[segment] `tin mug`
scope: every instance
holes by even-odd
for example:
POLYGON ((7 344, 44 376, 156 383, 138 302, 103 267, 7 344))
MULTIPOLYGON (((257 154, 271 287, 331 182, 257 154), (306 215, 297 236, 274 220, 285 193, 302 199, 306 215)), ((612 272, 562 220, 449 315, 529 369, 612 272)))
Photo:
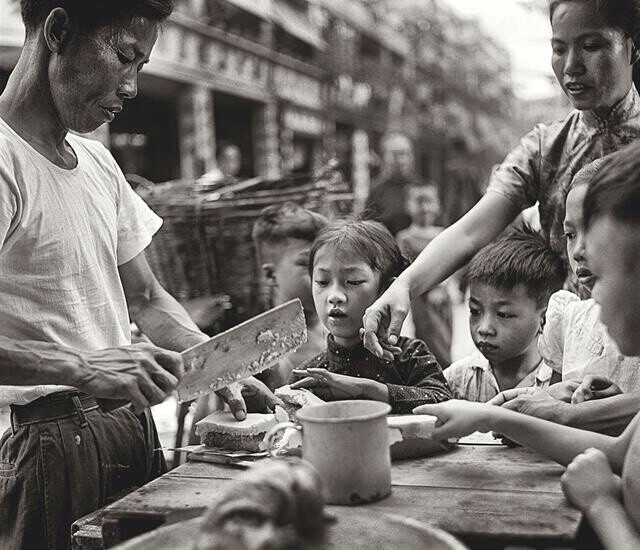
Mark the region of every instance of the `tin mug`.
POLYGON ((272 428, 266 437, 266 449, 273 456, 273 441, 277 433, 288 428, 294 428, 302 432, 302 457, 311 463, 324 479, 327 489, 327 502, 333 504, 359 504, 376 501, 387 496, 391 490, 391 479, 388 429, 386 417, 392 408, 387 403, 367 400, 346 400, 305 407, 296 412, 299 424, 288 422, 281 423, 272 428))

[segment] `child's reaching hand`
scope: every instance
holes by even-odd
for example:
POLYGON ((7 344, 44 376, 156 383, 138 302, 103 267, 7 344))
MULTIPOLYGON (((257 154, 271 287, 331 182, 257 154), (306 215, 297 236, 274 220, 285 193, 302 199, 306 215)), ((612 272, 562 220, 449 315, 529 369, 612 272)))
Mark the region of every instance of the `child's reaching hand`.
POLYGON ((484 403, 471 402, 462 400, 451 400, 437 404, 428 404, 417 407, 413 410, 413 414, 426 414, 438 417, 435 427, 431 434, 431 438, 435 440, 445 440, 451 438, 456 438, 465 436, 477 431, 488 431, 491 429, 484 426, 486 413, 494 408, 484 403))
POLYGON ((387 402, 389 397, 387 385, 368 379, 334 373, 324 368, 310 368, 306 369, 293 369, 292 374, 296 377, 304 377, 290 385, 292 389, 307 388, 323 400, 330 401, 352 399, 369 399, 387 402))
POLYGON ((568 466, 561 479, 562 487, 567 498, 578 508, 586 512, 597 502, 621 501, 621 478, 613 473, 606 455, 600 450, 591 447, 583 453, 578 455, 568 466))

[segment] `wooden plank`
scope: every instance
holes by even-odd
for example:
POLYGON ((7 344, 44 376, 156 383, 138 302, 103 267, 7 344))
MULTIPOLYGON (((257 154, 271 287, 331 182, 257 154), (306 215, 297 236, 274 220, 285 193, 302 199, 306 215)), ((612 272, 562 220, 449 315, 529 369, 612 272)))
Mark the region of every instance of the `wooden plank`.
MULTIPOLYGON (((562 467, 531 451, 521 448, 481 446, 462 446, 450 452, 428 458, 392 463, 393 492, 389 498, 365 507, 373 513, 381 512, 399 514, 440 527, 470 542, 554 544, 570 544, 575 540, 581 515, 579 511, 569 506, 562 493, 559 482, 562 467)), ((239 469, 210 463, 188 462, 110 506, 105 512, 103 531, 106 546, 125 539, 134 532, 143 532, 165 522, 173 522, 198 515, 209 506, 220 490, 241 473, 239 469)), ((331 506, 331 510, 347 519, 356 508, 331 506)))
MULTIPOLYGON (((576 535, 581 513, 569 506, 561 493, 514 491, 433 487, 394 486, 390 497, 366 506, 373 513, 380 511, 413 518, 444 529, 466 540, 495 540, 526 543, 532 541, 558 544, 573 541, 576 535)), ((104 515, 111 520, 119 520, 123 532, 128 531, 122 523, 144 521, 149 523, 179 520, 200 515, 222 488, 232 481, 227 479, 186 477, 173 475, 158 479, 109 507, 104 515)), ((357 508, 330 506, 331 511, 341 517, 347 518, 357 508)))
MULTIPOLYGON (((396 485, 490 489, 496 487, 505 490, 561 493, 559 479, 564 471, 563 467, 529 450, 518 448, 480 446, 472 447, 457 447, 448 453, 425 458, 399 461, 392 463, 392 484, 396 485)), ((173 476, 231 479, 238 475, 238 469, 198 462, 188 462, 167 474, 173 476)))

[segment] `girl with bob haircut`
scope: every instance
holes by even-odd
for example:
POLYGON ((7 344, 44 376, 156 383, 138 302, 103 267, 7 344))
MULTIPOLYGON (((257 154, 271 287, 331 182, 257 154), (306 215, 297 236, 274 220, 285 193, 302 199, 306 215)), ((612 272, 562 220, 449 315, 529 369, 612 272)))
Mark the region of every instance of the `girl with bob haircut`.
POLYGON ((438 363, 423 341, 402 336, 394 347, 387 347, 384 358, 377 357, 364 348, 361 338, 363 313, 388 286, 407 264, 390 232, 379 223, 372 221, 342 221, 328 226, 319 233, 310 252, 310 271, 312 279, 312 293, 318 317, 328 331, 327 349, 292 373, 295 381, 291 388, 308 388, 324 400, 371 399, 390 403, 393 413, 409 413, 418 404, 441 402, 451 398, 451 393, 438 363))

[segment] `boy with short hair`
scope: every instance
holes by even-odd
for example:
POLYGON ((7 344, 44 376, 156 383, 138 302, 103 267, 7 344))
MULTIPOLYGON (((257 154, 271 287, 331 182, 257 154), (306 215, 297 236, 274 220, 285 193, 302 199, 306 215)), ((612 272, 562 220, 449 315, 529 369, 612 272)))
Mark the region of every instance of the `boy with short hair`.
POLYGON ((550 248, 542 236, 526 225, 480 250, 470 262, 467 272, 469 291, 469 324, 472 338, 477 350, 469 356, 459 360, 445 370, 445 376, 456 398, 482 402, 488 401, 504 390, 516 387, 545 387, 550 384, 553 372, 543 361, 538 351, 537 339, 544 325, 546 307, 550 296, 562 287, 566 272, 562 257, 550 248))
POLYGON ((258 260, 269 287, 269 301, 271 307, 284 303, 293 298, 300 298, 302 303, 307 324, 308 340, 294 353, 280 361, 278 365, 259 376, 272 390, 286 384, 291 370, 321 352, 325 346, 325 333, 314 308, 308 264, 309 252, 312 244, 320 230, 327 225, 328 221, 325 217, 291 202, 269 206, 263 209, 254 224, 252 235, 258 260))
MULTIPOLYGON (((433 181, 410 180, 405 187, 405 208, 411 219, 411 225, 397 233, 396 239, 404 256, 413 261, 419 254, 444 228, 436 224, 441 212, 441 206, 438 187, 433 181)), ((451 363, 450 351, 452 336, 452 305, 445 283, 434 288, 431 292, 412 301, 412 318, 415 325, 415 337, 426 342, 440 364, 445 367, 451 363)))
MULTIPOLYGON (((606 549, 625 550, 640 548, 640 486, 637 481, 640 477, 640 414, 636 416, 620 436, 613 437, 569 427, 514 412, 501 407, 456 401, 440 404, 417 407, 413 413, 437 415, 440 425, 431 434, 436 440, 462 436, 475 431, 496 431, 521 444, 538 450, 561 464, 569 464, 562 480, 564 492, 571 502, 583 511, 606 549)), ((584 200, 584 219, 589 265, 596 279, 592 294, 601 306, 601 319, 623 354, 640 355, 640 260, 637 252, 640 248, 640 145, 636 143, 608 157, 590 184, 584 200)), ((580 407, 589 403, 574 405, 580 407)))

